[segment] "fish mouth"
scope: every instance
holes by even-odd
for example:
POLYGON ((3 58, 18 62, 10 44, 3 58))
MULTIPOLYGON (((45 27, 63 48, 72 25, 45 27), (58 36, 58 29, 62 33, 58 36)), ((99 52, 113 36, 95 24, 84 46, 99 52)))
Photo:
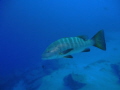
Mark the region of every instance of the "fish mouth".
POLYGON ((42 60, 48 60, 57 59, 54 57, 46 57, 42 56, 42 60))
POLYGON ((48 60, 52 58, 47 54, 42 54, 42 60, 48 60))
POLYGON ((42 60, 48 60, 50 59, 46 57, 42 57, 42 60))
POLYGON ((42 60, 51 60, 53 58, 42 58, 42 60))
POLYGON ((58 55, 52 55, 49 53, 43 53, 41 57, 43 59, 41 60, 46 60, 57 59, 58 55))

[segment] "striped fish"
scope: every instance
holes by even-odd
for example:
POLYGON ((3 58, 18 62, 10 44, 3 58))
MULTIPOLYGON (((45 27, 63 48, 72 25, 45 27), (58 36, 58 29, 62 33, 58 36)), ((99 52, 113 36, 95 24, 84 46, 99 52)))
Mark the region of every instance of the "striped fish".
POLYGON ((88 52, 91 50, 87 47, 93 46, 97 47, 103 50, 106 50, 106 45, 104 37, 104 32, 103 30, 99 30, 101 31, 97 32, 97 34, 95 34, 92 38, 87 40, 85 36, 70 37, 58 39, 58 40, 49 45, 42 55, 42 59, 45 60, 51 59, 64 58, 62 57, 67 58, 73 58, 72 54, 82 52, 88 52))

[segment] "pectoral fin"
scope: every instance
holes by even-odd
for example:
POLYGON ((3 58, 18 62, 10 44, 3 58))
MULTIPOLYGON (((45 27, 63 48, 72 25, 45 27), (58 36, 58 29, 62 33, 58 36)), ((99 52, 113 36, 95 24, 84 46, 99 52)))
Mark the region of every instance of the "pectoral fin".
POLYGON ((86 49, 81 52, 89 52, 90 50, 91 49, 87 48, 86 49))
POLYGON ((63 55, 68 53, 73 50, 73 48, 69 48, 71 49, 68 49, 60 53, 60 55, 63 55))
POLYGON ((67 58, 73 58, 73 56, 71 55, 68 55, 63 57, 67 58))

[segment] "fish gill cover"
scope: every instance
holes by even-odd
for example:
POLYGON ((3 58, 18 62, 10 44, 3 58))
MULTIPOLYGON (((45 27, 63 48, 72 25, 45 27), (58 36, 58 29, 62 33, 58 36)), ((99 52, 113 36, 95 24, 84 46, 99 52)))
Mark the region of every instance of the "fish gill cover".
POLYGON ((120 35, 120 1, 118 0, 0 0, 0 90, 80 90, 107 90, 105 89, 114 90, 120 90, 120 73, 119 75, 120 69, 120 39, 119 41, 120 35), (49 44, 61 38, 68 37, 72 37, 82 35, 86 35, 90 38, 101 29, 103 29, 105 33, 106 45, 107 50, 105 51, 100 50, 94 47, 90 47, 91 51, 87 53, 86 52, 82 53, 73 54, 74 58, 72 59, 67 59, 63 58, 59 59, 44 61, 41 58, 42 53, 49 44))

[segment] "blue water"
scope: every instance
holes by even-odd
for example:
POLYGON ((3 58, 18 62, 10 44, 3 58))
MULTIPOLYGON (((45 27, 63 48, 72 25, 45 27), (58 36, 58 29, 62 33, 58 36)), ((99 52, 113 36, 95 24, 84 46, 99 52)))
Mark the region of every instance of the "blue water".
MULTIPOLYGON (((48 45, 58 39, 64 37, 76 36, 81 35, 88 35, 88 37, 92 37, 96 32, 102 29, 103 29, 105 33, 106 41, 107 45, 110 45, 109 42, 110 41, 112 42, 111 46, 108 48, 112 48, 111 47, 118 51, 114 51, 118 53, 120 49, 116 46, 115 47, 114 41, 117 40, 120 42, 117 36, 119 36, 120 32, 120 1, 118 0, 0 0, 0 90, 13 90, 13 87, 21 80, 25 80, 25 79, 29 74, 31 70, 37 70, 34 68, 38 67, 39 71, 41 71, 37 76, 41 75, 39 79, 51 74, 52 73, 62 67, 59 63, 60 61, 56 60, 44 61, 41 59, 41 55, 48 45), (16 78, 13 78, 15 74, 16 78), (111 34, 113 32, 116 34, 111 34), (29 71, 28 73, 26 72, 29 71)), ((117 68, 116 73, 117 74, 118 74, 120 70, 118 70, 119 66, 119 64, 117 67, 113 66, 112 68, 117 68)), ((24 90, 32 90, 32 89, 29 88, 29 84, 24 83, 26 84, 27 89, 24 90)), ((34 88, 33 86, 33 90, 38 90, 36 89, 41 86, 39 84, 38 87, 34 88)), ((105 57, 104 58, 112 56, 110 55, 112 54, 105 56, 105 55, 101 57, 105 57)), ((96 48, 94 53, 99 52, 96 48)), ((108 53, 112 53, 112 51, 110 52, 106 52, 108 53)), ((93 58, 97 59, 97 56, 93 58)), ((80 55, 77 54, 79 58, 80 55)), ((119 78, 120 74, 116 76, 118 76, 119 78)), ((100 53, 103 52, 101 50, 100 53)), ((31 84, 35 84, 34 82, 31 84)), ((119 62, 118 58, 117 61, 119 62)), ((88 59, 85 60, 88 61, 88 59)), ((113 57, 116 58, 118 57, 113 57)), ((64 89, 59 89, 62 90, 64 89)))

